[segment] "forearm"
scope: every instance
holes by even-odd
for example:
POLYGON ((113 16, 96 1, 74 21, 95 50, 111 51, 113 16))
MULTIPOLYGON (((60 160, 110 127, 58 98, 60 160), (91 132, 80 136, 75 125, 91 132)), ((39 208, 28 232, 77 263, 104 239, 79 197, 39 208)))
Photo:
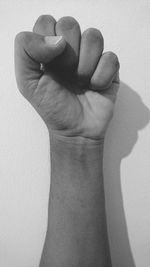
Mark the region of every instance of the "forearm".
POLYGON ((103 140, 99 141, 90 141, 83 138, 79 138, 59 137, 55 135, 50 135, 51 151, 51 186, 48 215, 49 213, 48 225, 45 243, 42 255, 40 267, 111 267, 108 243, 106 222, 104 190, 102 169, 103 151, 103 140))

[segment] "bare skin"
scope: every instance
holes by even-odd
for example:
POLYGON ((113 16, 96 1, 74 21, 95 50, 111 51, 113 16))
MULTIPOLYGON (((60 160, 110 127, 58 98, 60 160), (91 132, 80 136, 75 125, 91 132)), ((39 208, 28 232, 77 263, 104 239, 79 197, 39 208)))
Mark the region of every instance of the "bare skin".
POLYGON ((40 265, 42 267, 110 267, 111 265, 107 234, 102 167, 103 151, 103 141, 108 124, 112 117, 117 93, 119 86, 119 62, 117 56, 112 52, 103 52, 104 46, 103 38, 101 33, 98 29, 92 28, 87 29, 81 34, 80 27, 77 21, 71 17, 64 17, 57 21, 51 16, 47 15, 43 15, 38 18, 33 28, 33 32, 24 32, 17 34, 15 42, 15 63, 16 77, 19 90, 35 109, 44 120, 49 130, 51 143, 51 191, 48 212, 49 210, 48 228, 40 265))
POLYGON ((111 52, 107 52, 103 54, 103 38, 99 30, 93 28, 85 30, 81 36, 79 24, 72 17, 64 17, 57 22, 51 17, 40 17, 33 28, 34 33, 21 33, 16 36, 16 75, 20 91, 30 102, 35 108, 44 120, 49 130, 59 131, 59 135, 72 136, 80 136, 94 139, 98 139, 104 136, 108 123, 112 117, 116 95, 119 83, 118 76, 119 65, 117 56, 111 52), (54 46, 46 44, 41 34, 51 36, 56 34, 64 37, 54 46), (45 67, 44 73, 40 71, 39 65, 42 61, 45 67), (35 62, 26 57, 25 51, 35 60, 35 62), (58 54, 62 54, 62 56, 55 58, 58 54), (43 45, 43 51, 40 50, 43 45), (21 66, 23 61, 23 67, 21 66))

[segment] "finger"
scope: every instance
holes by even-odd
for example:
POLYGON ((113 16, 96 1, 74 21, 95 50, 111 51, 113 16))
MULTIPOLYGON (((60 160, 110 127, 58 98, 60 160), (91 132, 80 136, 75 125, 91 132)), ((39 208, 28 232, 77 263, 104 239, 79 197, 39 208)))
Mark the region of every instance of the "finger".
MULTIPOLYGON (((33 32, 34 32, 41 35, 46 36, 55 36, 55 28, 56 20, 50 15, 43 15, 39 16, 39 17, 35 23, 34 27, 33 28, 33 32)), ((45 72, 45 67, 42 63, 40 66, 41 71, 45 72)))
POLYGON ((77 21, 72 17, 68 17, 63 17, 56 23, 56 27, 55 32, 56 30, 56 35, 60 35, 63 36, 67 43, 65 50, 62 56, 61 57, 60 62, 61 66, 66 67, 68 68, 77 66, 78 62, 79 55, 80 37, 81 36, 80 27, 77 21))
POLYGON ((37 20, 35 23, 34 27, 33 28, 33 32, 34 32, 41 35, 48 36, 54 36, 55 34, 55 28, 56 20, 50 15, 41 15, 37 20))
POLYGON ((44 63, 46 64, 50 63, 53 59, 62 53, 65 48, 66 43, 63 37, 57 36, 43 36, 35 33, 29 32, 21 32, 16 36, 15 43, 15 65, 16 77, 19 89, 22 91, 24 90, 24 87, 28 86, 29 83, 33 85, 36 85, 38 81, 41 76, 40 65, 40 63, 44 63))
POLYGON ((115 102, 117 97, 118 89, 119 91, 120 81, 119 76, 119 72, 118 70, 114 77, 110 86, 109 89, 101 91, 101 94, 108 98, 113 102, 115 102))
POLYGON ((95 70, 96 66, 103 51, 104 42, 103 39, 102 35, 98 29, 92 28, 90 28, 83 32, 81 40, 80 50, 79 63, 77 72, 80 80, 84 82, 89 81, 95 70))
POLYGON ((119 69, 119 64, 118 57, 112 52, 105 52, 100 59, 96 69, 91 79, 91 85, 92 89, 96 90, 100 90, 107 89, 110 85, 112 82, 115 75, 119 69))
POLYGON ((120 81, 119 72, 118 70, 114 77, 112 82, 118 84, 120 84, 120 81))
POLYGON ((114 77, 112 83, 111 89, 112 93, 111 96, 112 94, 112 100, 115 102, 117 95, 120 85, 120 81, 119 72, 118 70, 114 77))

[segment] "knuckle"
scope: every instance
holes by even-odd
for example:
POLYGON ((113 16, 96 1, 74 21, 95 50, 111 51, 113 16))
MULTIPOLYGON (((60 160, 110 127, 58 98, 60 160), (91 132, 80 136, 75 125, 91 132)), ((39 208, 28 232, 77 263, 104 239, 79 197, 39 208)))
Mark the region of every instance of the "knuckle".
POLYGON ((90 37, 94 39, 99 39, 103 44, 104 40, 102 34, 97 28, 89 28, 87 29, 83 32, 83 36, 88 37, 90 37))
POLYGON ((112 64, 113 64, 113 66, 117 69, 119 69, 120 65, 118 57, 114 52, 110 51, 108 52, 106 52, 105 55, 106 59, 112 64))
POLYGON ((64 28, 69 30, 75 27, 76 26, 80 27, 79 26, 79 23, 78 22, 74 17, 70 16, 63 16, 65 17, 61 17, 58 21, 56 25, 56 27, 61 24, 64 28))
POLYGON ((32 38, 32 34, 31 32, 23 31, 25 32, 20 32, 16 35, 15 40, 15 46, 22 47, 22 46, 25 47, 28 43, 28 46, 32 38))
POLYGON ((44 14, 42 15, 40 15, 37 20, 39 22, 43 22, 41 23, 49 21, 52 17, 50 15, 44 14))
POLYGON ((20 32, 16 35, 15 40, 15 42, 21 41, 19 40, 22 39, 22 32, 20 32))
POLYGON ((23 43, 21 42, 23 42, 25 37, 25 33, 23 32, 19 32, 15 37, 15 46, 17 46, 21 44, 23 43))

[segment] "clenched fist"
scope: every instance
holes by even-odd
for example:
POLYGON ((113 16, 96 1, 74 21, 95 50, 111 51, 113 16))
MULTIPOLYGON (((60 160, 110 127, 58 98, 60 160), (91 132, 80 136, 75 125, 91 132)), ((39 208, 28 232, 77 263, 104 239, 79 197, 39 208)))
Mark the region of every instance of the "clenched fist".
POLYGON ((103 138, 108 124, 113 114, 114 105, 119 85, 119 77, 118 73, 119 67, 118 57, 112 52, 103 52, 104 47, 102 35, 98 29, 92 28, 87 29, 81 35, 79 23, 73 17, 63 17, 57 22, 52 16, 44 15, 38 18, 33 28, 33 32, 22 32, 17 35, 15 41, 15 68, 18 87, 21 92, 24 96, 33 106, 44 120, 49 130, 55 132, 60 135, 65 136, 83 137, 91 139, 98 139, 103 138))

